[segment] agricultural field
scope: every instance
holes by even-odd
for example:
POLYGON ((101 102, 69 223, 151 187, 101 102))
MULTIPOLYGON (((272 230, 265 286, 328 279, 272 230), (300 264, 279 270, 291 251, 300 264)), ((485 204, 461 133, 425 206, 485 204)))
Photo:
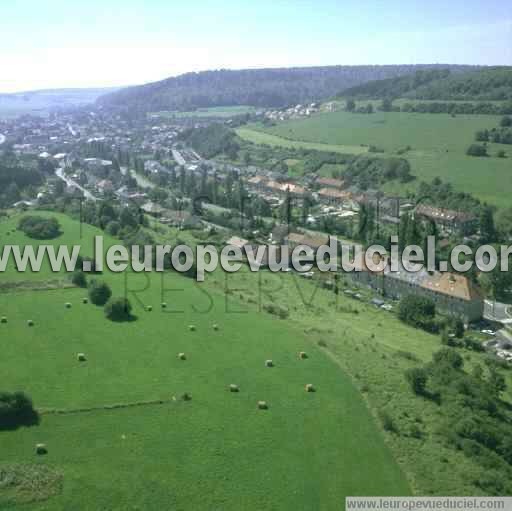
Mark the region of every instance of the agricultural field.
MULTIPOLYGON (((379 112, 368 115, 340 111, 332 113, 319 114, 307 119, 288 121, 269 127, 258 124, 239 129, 238 134, 242 137, 257 143, 278 144, 289 144, 295 147, 320 148, 327 150, 358 154, 350 148, 366 151, 367 146, 372 145, 390 155, 399 153, 410 161, 413 174, 422 180, 431 181, 435 176, 452 183, 456 188, 473 194, 483 200, 500 207, 509 207, 512 190, 512 176, 510 159, 512 155, 510 146, 499 144, 488 144, 490 157, 476 158, 465 155, 467 147, 474 142, 475 131, 496 127, 499 122, 499 116, 477 115, 460 115, 411 113, 379 112), (496 153, 502 148, 509 158, 497 158, 496 153)), ((403 192, 415 183, 393 190, 403 192)))
MULTIPOLYGON (((402 495, 411 493, 411 485, 352 377, 326 349, 297 322, 278 319, 248 302, 244 293, 226 289, 225 274, 219 271, 203 285, 175 273, 155 274, 105 273, 94 277, 109 283, 115 296, 127 295, 134 306, 135 319, 121 324, 106 320, 102 308, 82 303, 87 291, 76 287, 48 290, 0 291, 0 313, 8 322, 0 325, 2 382, 5 389, 27 391, 41 414, 41 425, 0 432, 0 509, 5 510, 87 510, 218 509, 339 509, 346 494, 402 495), (45 443, 49 451, 44 457, 34 454, 36 444, 45 443), (258 400, 267 400, 268 410, 256 409, 258 400), (240 392, 229 392, 229 384, 238 384, 240 392), (77 361, 77 352, 86 354, 86 362, 77 361), (305 392, 307 383, 312 383, 317 392, 305 392), (273 359, 275 367, 265 367, 266 359, 273 359), (309 358, 300 360, 299 351, 306 351, 309 358), (176 354, 187 353, 183 361, 176 354), (192 399, 181 399, 186 392, 192 399)), ((89 251, 97 229, 86 225, 80 240, 78 223, 54 213, 62 227, 62 236, 48 243, 83 243, 89 251)), ((20 216, 1 221, 0 228, 19 243, 29 243, 15 228, 20 216)), ((243 271, 236 279, 252 281, 254 290, 257 276, 243 271)), ((30 277, 29 286, 48 278, 48 271, 30 277)), ((286 292, 288 303, 294 308, 299 295, 286 292)), ((20 278, 13 268, 5 276, 7 280, 20 278)), ((170 230, 160 233, 172 243, 170 230)), ((302 283, 307 290, 315 289, 308 283, 302 283)))
POLYGON ((250 127, 237 128, 236 133, 243 139, 256 144, 264 144, 281 147, 299 149, 301 148, 322 151, 336 152, 346 154, 362 154, 367 152, 367 148, 360 145, 342 144, 330 143, 319 141, 309 141, 301 139, 297 139, 293 138, 293 133, 285 134, 276 134, 270 131, 265 131, 257 125, 250 125, 250 127))
POLYGON ((192 118, 196 117, 201 118, 228 118, 255 112, 257 108, 250 106, 223 106, 222 107, 198 108, 197 110, 181 112, 183 111, 168 111, 156 112, 148 114, 150 117, 175 118, 192 118))

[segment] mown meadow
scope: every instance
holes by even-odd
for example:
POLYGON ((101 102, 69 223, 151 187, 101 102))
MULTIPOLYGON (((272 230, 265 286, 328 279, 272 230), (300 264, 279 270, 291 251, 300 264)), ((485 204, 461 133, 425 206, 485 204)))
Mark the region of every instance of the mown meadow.
MULTIPOLYGON (((501 144, 488 144, 489 157, 478 158, 465 155, 468 146, 473 143, 476 131, 497 127, 500 117, 488 115, 460 115, 416 113, 379 112, 370 114, 339 112, 317 114, 309 118, 280 122, 273 126, 254 124, 237 130, 238 136, 255 143, 331 151, 352 154, 360 154, 372 146, 383 152, 374 154, 390 155, 399 154, 410 161, 412 173, 421 180, 430 181, 436 177, 451 183, 458 189, 473 194, 483 200, 500 207, 508 207, 512 190, 512 166, 510 162, 512 151, 509 146, 501 144), (496 155, 499 150, 504 150, 508 157, 499 159, 496 155)), ((403 193, 415 188, 415 183, 398 186, 392 183, 386 190, 403 193)))
MULTIPOLYGON (((177 274, 116 274, 105 272, 94 277, 110 284, 114 296, 128 296, 134 308, 132 321, 116 323, 105 318, 102 308, 83 301, 87 290, 77 287, 46 290, 1 290, 0 313, 8 322, 0 325, 2 390, 22 390, 30 394, 41 415, 40 425, 0 432, 0 505, 2 509, 54 510, 269 509, 340 509, 346 495, 410 494, 410 485, 352 378, 299 324, 277 318, 248 303, 242 294, 221 287, 225 275, 221 271, 203 285, 177 274), (44 442, 49 452, 41 457, 34 452, 36 444, 44 442), (268 410, 257 409, 259 400, 267 401, 268 410), (86 354, 86 362, 77 361, 77 352, 86 354), (305 392, 307 383, 313 384, 316 392, 305 392), (239 392, 230 392, 230 384, 239 385, 239 392), (274 360, 274 368, 264 366, 267 359, 274 360), (298 357, 300 350, 309 354, 305 360, 298 357), (24 480, 19 474, 38 474, 24 480), (187 354, 183 361, 177 353, 187 354)), ((49 243, 80 243, 78 223, 63 216, 51 214, 59 219, 63 234, 49 243)), ((15 230, 19 216, 1 222, 2 233, 11 232, 9 243, 30 244, 31 240, 15 230)), ((90 250, 93 236, 102 232, 84 225, 81 242, 90 250)), ((3 281, 24 279, 12 268, 2 275, 3 281)), ((30 277, 31 283, 54 276, 45 270, 30 277)), ((255 277, 241 273, 240 279, 255 277)))

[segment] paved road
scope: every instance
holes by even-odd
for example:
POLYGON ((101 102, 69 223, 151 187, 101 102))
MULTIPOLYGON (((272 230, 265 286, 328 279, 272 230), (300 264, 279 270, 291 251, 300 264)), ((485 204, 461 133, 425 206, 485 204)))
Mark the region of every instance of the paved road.
POLYGON ((172 153, 173 157, 175 160, 179 165, 185 165, 186 163, 186 161, 178 150, 172 149, 172 153))
POLYGON ((94 201, 99 200, 87 190, 80 185, 75 181, 71 179, 64 175, 64 172, 62 168, 58 168, 55 173, 55 174, 69 186, 71 186, 75 187, 81 191, 86 199, 89 199, 94 201))
POLYGON ((501 322, 507 324, 512 324, 511 305, 505 304, 498 302, 494 302, 489 300, 485 300, 484 305, 484 317, 489 320, 501 322))
POLYGON ((504 328, 496 332, 496 339, 503 342, 508 342, 512 343, 512 334, 509 330, 504 328))

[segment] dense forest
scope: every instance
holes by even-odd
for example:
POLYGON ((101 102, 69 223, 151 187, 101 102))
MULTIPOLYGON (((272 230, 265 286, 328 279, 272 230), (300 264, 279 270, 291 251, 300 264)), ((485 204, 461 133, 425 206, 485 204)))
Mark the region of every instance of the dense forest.
POLYGON ((189 73, 144 85, 131 87, 100 97, 97 102, 103 106, 136 113, 153 112, 167 110, 179 110, 186 111, 204 107, 223 106, 250 105, 260 107, 283 107, 288 105, 321 100, 335 96, 340 91, 373 80, 381 80, 410 74, 420 70, 438 70, 447 68, 456 73, 468 70, 471 66, 411 65, 388 65, 386 66, 330 66, 322 67, 207 71, 196 73, 189 73))
POLYGON ((432 100, 484 100, 488 101, 497 100, 512 100, 512 67, 490 67, 482 69, 466 69, 461 72, 450 68, 419 70, 410 75, 369 82, 340 91, 339 96, 362 98, 396 98, 401 97, 413 99, 432 100))
POLYGON ((209 159, 221 153, 228 155, 231 159, 235 159, 240 146, 237 140, 237 136, 233 131, 221 124, 213 124, 207 127, 186 130, 179 135, 178 139, 184 141, 205 158, 209 159))

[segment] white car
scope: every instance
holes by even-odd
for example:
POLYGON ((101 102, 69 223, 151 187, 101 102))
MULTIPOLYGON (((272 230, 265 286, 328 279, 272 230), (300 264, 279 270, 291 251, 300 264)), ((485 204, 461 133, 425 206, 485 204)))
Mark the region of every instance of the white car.
POLYGON ((481 333, 493 336, 496 335, 496 332, 488 329, 484 329, 480 331, 482 332, 481 333))

